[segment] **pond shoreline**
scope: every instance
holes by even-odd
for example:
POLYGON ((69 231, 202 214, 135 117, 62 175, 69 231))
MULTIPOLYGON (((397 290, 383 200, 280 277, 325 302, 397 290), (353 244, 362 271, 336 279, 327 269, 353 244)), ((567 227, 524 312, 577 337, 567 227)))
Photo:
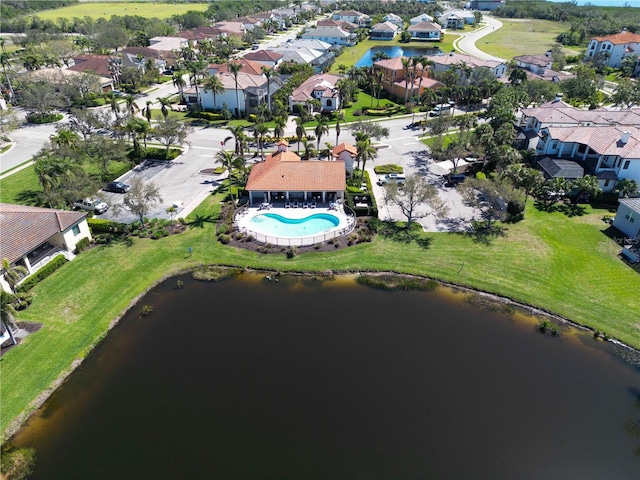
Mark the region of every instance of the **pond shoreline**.
MULTIPOLYGON (((391 276, 435 282, 439 286, 445 287, 457 292, 475 295, 488 302, 472 303, 476 308, 486 308, 491 305, 512 306, 527 315, 553 321, 557 323, 569 326, 593 334, 593 329, 564 317, 535 306, 522 303, 509 298, 483 291, 435 279, 426 276, 414 275, 389 271, 365 271, 329 270, 320 272, 314 271, 291 271, 281 272, 276 270, 239 267, 224 265, 209 265, 222 270, 240 270, 240 273, 263 274, 270 279, 277 279, 278 275, 289 276, 307 276, 321 281, 326 278, 338 276, 356 278, 361 275, 374 276, 391 276)), ((57 389, 83 362, 92 351, 121 320, 127 312, 136 306, 140 300, 151 290, 168 279, 193 272, 203 265, 194 268, 182 269, 162 276, 137 295, 121 313, 109 323, 107 327, 87 349, 83 356, 73 361, 69 367, 65 370, 29 404, 25 411, 9 423, 2 435, 2 444, 10 443, 12 438, 32 416, 49 398, 57 389)), ((601 340, 625 349, 635 360, 636 364, 640 364, 640 351, 618 340, 606 338, 597 338, 601 340)), ((628 363, 635 363, 626 358, 622 357, 628 363)))

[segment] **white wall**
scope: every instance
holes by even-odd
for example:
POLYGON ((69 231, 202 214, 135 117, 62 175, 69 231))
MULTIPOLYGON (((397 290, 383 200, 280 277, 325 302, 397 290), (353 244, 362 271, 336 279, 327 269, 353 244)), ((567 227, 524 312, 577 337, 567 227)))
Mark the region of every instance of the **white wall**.
POLYGON ((640 214, 622 203, 621 203, 618 208, 615 218, 612 225, 622 232, 626 236, 630 238, 636 238, 640 233, 640 214), (633 221, 626 218, 628 214, 633 221))
MULTIPOLYGON (((230 110, 234 113, 237 106, 235 89, 228 89, 221 93, 216 94, 216 102, 215 109, 222 109, 223 103, 227 104, 230 110)), ((199 88, 200 100, 203 109, 208 110, 214 109, 214 99, 213 94, 210 90, 205 92, 203 88, 199 88)), ((244 91, 240 89, 238 92, 238 97, 239 107, 241 111, 245 111, 245 98, 244 91)))

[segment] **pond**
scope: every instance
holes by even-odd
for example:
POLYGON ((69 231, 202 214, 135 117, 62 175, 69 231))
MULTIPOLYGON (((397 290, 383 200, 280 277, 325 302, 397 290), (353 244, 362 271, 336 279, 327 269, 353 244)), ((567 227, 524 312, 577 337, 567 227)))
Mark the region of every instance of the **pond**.
POLYGON ((378 46, 370 48, 356 63, 354 67, 365 67, 373 65, 373 57, 377 52, 381 51, 387 54, 390 58, 394 58, 402 56, 408 57, 417 56, 424 56, 437 54, 441 52, 438 48, 412 47, 403 47, 395 45, 397 46, 378 46))
POLYGON ((640 468, 640 439, 632 433, 640 418, 640 371, 611 353, 613 346, 573 329, 563 328, 559 338, 542 335, 536 329, 537 321, 519 314, 510 316, 475 307, 461 300, 463 295, 441 288, 434 292, 388 292, 362 287, 348 277, 325 280, 280 276, 277 282, 253 273, 217 283, 198 282, 184 274, 182 290, 174 277, 154 288, 131 310, 12 441, 17 446, 32 446, 38 451, 34 479, 279 479, 463 479, 636 478, 640 468), (153 305, 154 313, 141 317, 141 305, 153 305))

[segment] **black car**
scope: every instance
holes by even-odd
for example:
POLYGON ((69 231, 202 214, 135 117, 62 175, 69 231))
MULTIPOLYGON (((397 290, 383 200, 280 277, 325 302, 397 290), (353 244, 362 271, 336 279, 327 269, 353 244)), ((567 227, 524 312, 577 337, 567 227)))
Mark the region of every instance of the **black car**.
POLYGON ((121 182, 110 182, 102 189, 105 191, 109 192, 122 193, 126 193, 130 190, 130 186, 121 182))

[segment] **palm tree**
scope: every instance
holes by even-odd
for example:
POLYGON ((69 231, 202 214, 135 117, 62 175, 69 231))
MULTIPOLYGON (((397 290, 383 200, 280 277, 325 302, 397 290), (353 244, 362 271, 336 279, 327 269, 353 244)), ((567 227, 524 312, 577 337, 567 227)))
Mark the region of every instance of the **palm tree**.
POLYGON ((269 131, 268 127, 263 123, 259 123, 254 126, 254 131, 258 138, 258 142, 261 154, 262 159, 264 162, 264 138, 269 131))
POLYGON ((204 92, 211 91, 213 95, 213 107, 215 111, 217 108, 217 99, 216 101, 217 94, 223 93, 226 90, 219 76, 215 75, 210 75, 204 80, 203 84, 204 92))
POLYGON ((143 113, 149 125, 151 123, 152 113, 151 109, 152 101, 148 100, 146 102, 146 107, 147 108, 143 109, 143 113))
POLYGON ((319 146, 322 136, 329 133, 329 129, 327 124, 327 120, 321 115, 317 115, 316 118, 317 122, 318 122, 315 128, 315 133, 317 141, 317 150, 319 150, 319 146))
POLYGON ((345 119, 344 118, 344 114, 340 111, 337 115, 336 126, 335 125, 336 137, 336 145, 339 145, 339 137, 341 132, 340 121, 345 119))
POLYGON ((3 258, 1 262, 2 267, 2 271, 5 279, 12 291, 15 292, 17 286, 21 279, 25 277, 28 273, 26 267, 18 265, 11 266, 7 258, 3 258))
POLYGON ((271 102, 270 87, 271 77, 272 77, 274 73, 274 69, 272 68, 268 68, 264 65, 261 69, 264 75, 267 80, 267 100, 269 111, 271 111, 271 102))
MULTIPOLYGON (((4 51, 4 44, 3 47, 3 51, 0 55, 0 63, 2 66, 4 74, 6 79, 10 94, 9 101, 13 101, 15 94, 9 76, 7 72, 7 66, 10 66, 10 62, 11 56, 4 51)), ((2 40, 4 41, 4 37, 2 40)))
POLYGON ((228 62, 228 68, 229 72, 234 79, 235 84, 236 106, 236 118, 240 118, 240 108, 238 90, 238 76, 243 65, 239 63, 232 63, 228 62))
POLYGON ((413 99, 414 95, 414 86, 415 80, 417 76, 417 70, 419 65, 422 66, 421 63, 421 57, 419 56, 418 56, 411 57, 412 76, 411 89, 411 90, 409 98, 413 99))
POLYGON ((231 132, 235 141, 235 154, 243 156, 244 152, 243 153, 242 136, 245 128, 239 125, 234 126, 230 126, 226 129, 231 132))
POLYGON ((181 102, 185 102, 184 93, 184 89, 186 86, 186 80, 185 82, 183 75, 178 72, 174 72, 172 76, 172 82, 174 86, 178 89, 181 100, 181 102))
POLYGON ((581 198, 584 194, 588 194, 590 196, 594 196, 601 191, 597 177, 593 175, 585 175, 581 178, 577 179, 573 181, 572 186, 575 191, 571 196, 571 202, 574 206, 579 202, 581 198))
POLYGON ((186 62, 186 67, 190 74, 189 78, 192 86, 195 86, 196 95, 199 99, 199 94, 198 77, 206 73, 204 61, 200 60, 192 60, 186 62))
POLYGON ((372 146, 371 140, 368 134, 361 132, 356 132, 356 145, 358 153, 356 157, 358 166, 359 169, 360 163, 362 161, 362 165, 361 176, 363 182, 364 180, 364 174, 366 166, 366 162, 369 160, 373 161, 377 155, 377 151, 373 145, 372 146))
POLYGON ((409 77, 409 70, 411 62, 410 58, 402 57, 401 60, 404 71, 405 78, 405 93, 404 104, 406 104, 408 100, 408 97, 409 91, 406 87, 408 85, 409 77))
POLYGON ((67 175, 71 172, 72 166, 68 158, 62 159, 47 152, 39 155, 35 162, 34 170, 38 177, 39 182, 43 189, 43 192, 48 204, 52 208, 55 194, 54 190, 64 178, 67 175))
POLYGON ((278 139, 284 137, 286 124, 286 119, 282 117, 276 117, 274 120, 275 125, 274 132, 274 137, 278 139))
POLYGON ((132 95, 127 95, 125 98, 125 102, 127 110, 128 113, 133 116, 136 112, 140 110, 138 105, 137 105, 135 101, 135 97, 132 95))
POLYGON ((216 163, 220 164, 227 169, 228 173, 229 193, 232 201, 232 205, 236 206, 235 205, 235 200, 233 194, 232 185, 233 169, 238 163, 238 158, 233 151, 220 150, 216 155, 216 163))
POLYGON ((13 334, 13 330, 17 330, 17 326, 14 317, 17 313, 14 305, 16 298, 13 294, 0 290, 0 320, 5 326, 9 335, 13 345, 17 343, 13 334))
POLYGON ((304 159, 309 161, 311 157, 314 156, 315 152, 313 147, 313 143, 306 140, 308 139, 304 138, 302 142, 303 143, 304 151, 304 159))
POLYGON ((119 118, 120 108, 116 97, 113 92, 110 92, 109 96, 110 100, 110 106, 111 110, 115 115, 117 121, 119 118))
POLYGON ((135 133, 143 139, 145 152, 146 152, 147 148, 147 138, 150 134, 152 129, 149 123, 144 121, 140 119, 135 119, 135 133))
POLYGON ((51 137, 50 140, 53 145, 60 147, 62 146, 72 148, 76 145, 79 139, 78 134, 71 130, 67 128, 63 128, 58 131, 56 135, 51 137))
POLYGON ((306 136, 306 132, 304 126, 304 122, 302 117, 296 117, 295 119, 296 127, 296 131, 295 131, 297 139, 298 147, 298 156, 300 153, 300 143, 302 139, 306 136))
POLYGON ((171 107, 170 97, 161 97, 156 100, 157 103, 160 103, 161 107, 161 112, 166 122, 166 120, 169 112, 167 107, 171 107))

